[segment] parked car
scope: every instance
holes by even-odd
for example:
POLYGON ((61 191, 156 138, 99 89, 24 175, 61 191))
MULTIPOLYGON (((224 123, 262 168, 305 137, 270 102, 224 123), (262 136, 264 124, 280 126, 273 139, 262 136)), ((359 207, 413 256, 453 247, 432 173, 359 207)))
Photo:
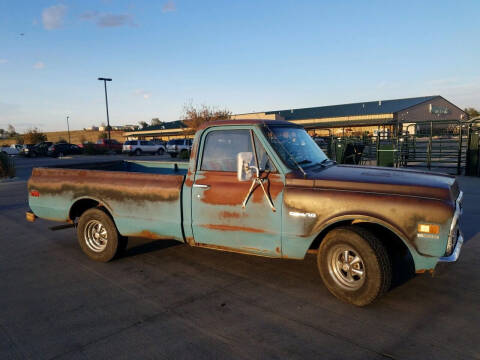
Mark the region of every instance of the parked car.
POLYGON ((34 145, 28 144, 23 146, 22 154, 25 156, 30 157, 47 156, 48 150, 48 148, 54 143, 47 141, 43 142, 41 142, 34 145))
POLYGON ((192 145, 192 140, 190 139, 173 139, 168 141, 166 148, 167 153, 169 153, 171 157, 175 157, 179 154, 183 152, 187 152, 191 151, 192 145))
POLYGON ((144 153, 151 154, 155 154, 162 155, 165 151, 165 146, 158 144, 154 144, 153 142, 144 140, 129 140, 124 143, 123 146, 122 152, 131 155, 136 155, 138 156, 144 153))
POLYGON ((174 239, 191 246, 277 258, 304 260, 307 253, 315 253, 317 270, 329 291, 338 298, 358 306, 367 305, 387 292, 395 281, 412 277, 416 273, 432 272, 438 263, 457 261, 464 239, 460 230, 463 194, 455 177, 434 173, 366 166, 338 165, 327 157, 300 125, 278 120, 232 120, 205 123, 197 132, 194 154, 188 163, 124 161, 34 168, 28 183, 29 205, 33 212, 27 212, 27 219, 34 221, 36 216, 76 226, 78 241, 83 252, 93 260, 107 262, 126 249, 129 235, 155 239, 174 239))
POLYGON ((5 145, 0 148, 0 152, 4 153, 11 156, 18 155, 20 152, 16 145, 14 144, 13 144, 9 146, 5 145))
POLYGON ((48 149, 48 153, 47 151, 48 156, 57 157, 62 157, 66 155, 77 155, 82 153, 82 149, 77 145, 68 143, 61 142, 51 145, 48 149))
POLYGON ((114 139, 109 139, 111 140, 105 139, 99 139, 94 146, 96 150, 113 151, 117 153, 121 153, 122 151, 122 143, 121 143, 114 139))

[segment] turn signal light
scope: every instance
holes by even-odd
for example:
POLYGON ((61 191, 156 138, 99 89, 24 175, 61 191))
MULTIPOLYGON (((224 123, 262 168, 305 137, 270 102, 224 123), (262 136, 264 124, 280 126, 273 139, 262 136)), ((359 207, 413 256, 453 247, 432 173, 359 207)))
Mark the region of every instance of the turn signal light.
POLYGON ((435 234, 439 234, 439 225, 425 224, 418 224, 418 232, 421 233, 435 234))
POLYGON ((34 197, 39 197, 40 195, 38 190, 31 190, 30 193, 31 196, 34 197))

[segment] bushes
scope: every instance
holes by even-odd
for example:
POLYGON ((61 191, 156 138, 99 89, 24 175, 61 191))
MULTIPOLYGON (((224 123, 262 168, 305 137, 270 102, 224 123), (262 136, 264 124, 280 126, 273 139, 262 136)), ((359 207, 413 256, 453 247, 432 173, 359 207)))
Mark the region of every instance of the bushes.
POLYGON ((190 151, 184 150, 179 153, 179 159, 184 159, 188 160, 190 157, 190 151))
POLYGON ((13 177, 15 176, 15 165, 13 159, 10 159, 9 156, 4 153, 0 152, 0 178, 13 177))

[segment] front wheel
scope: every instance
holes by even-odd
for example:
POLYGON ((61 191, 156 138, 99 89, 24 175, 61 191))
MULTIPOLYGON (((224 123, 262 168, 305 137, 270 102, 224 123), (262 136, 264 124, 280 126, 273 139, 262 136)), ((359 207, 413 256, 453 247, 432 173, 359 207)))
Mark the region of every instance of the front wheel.
POLYGON ((77 236, 79 244, 83 252, 90 258, 96 261, 107 262, 111 260, 126 248, 126 244, 127 238, 123 237, 119 234, 115 225, 111 217, 105 212, 98 208, 93 208, 84 212, 79 219, 77 230, 77 236))
POLYGON ((158 148, 157 155, 163 155, 164 153, 164 151, 161 147, 159 150, 158 148))
POLYGON ((342 300, 358 306, 368 305, 381 296, 390 288, 392 276, 391 262, 384 246, 372 233, 359 227, 350 226, 337 228, 328 233, 321 243, 317 256, 317 265, 323 281, 331 293, 342 300))

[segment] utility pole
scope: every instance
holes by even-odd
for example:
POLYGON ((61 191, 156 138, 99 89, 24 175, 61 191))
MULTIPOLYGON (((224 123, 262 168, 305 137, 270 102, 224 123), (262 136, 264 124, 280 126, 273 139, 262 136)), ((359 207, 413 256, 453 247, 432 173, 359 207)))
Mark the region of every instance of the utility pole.
POLYGON ((106 105, 107 124, 108 136, 108 147, 110 150, 110 138, 111 140, 110 131, 109 115, 108 106, 108 100, 106 82, 108 81, 112 81, 112 79, 110 78, 103 78, 101 77, 97 79, 104 82, 105 97, 106 105))
POLYGON ((69 116, 66 116, 67 124, 68 135, 69 143, 71 143, 70 133, 69 126, 69 116))

